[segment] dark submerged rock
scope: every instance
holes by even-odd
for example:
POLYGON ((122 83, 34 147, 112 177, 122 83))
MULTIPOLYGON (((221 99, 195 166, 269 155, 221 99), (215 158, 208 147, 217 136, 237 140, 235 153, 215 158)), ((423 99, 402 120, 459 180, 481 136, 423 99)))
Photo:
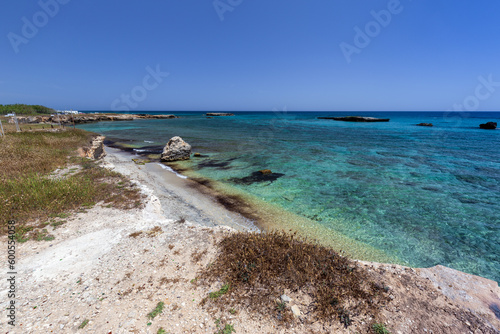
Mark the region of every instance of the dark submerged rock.
POLYGON ((227 169, 231 168, 229 166, 232 160, 225 161, 215 160, 209 160, 201 162, 197 165, 199 169, 200 168, 212 168, 227 169))
POLYGON ((347 116, 343 117, 318 117, 318 119, 330 119, 338 121, 357 122, 387 122, 391 120, 389 119, 385 119, 372 117, 354 116, 347 116))
POLYGON ((433 127, 433 124, 431 123, 420 123, 416 125, 419 126, 433 127))
POLYGON ((265 174, 260 171, 256 171, 258 172, 254 172, 249 176, 241 178, 233 178, 229 179, 229 181, 237 184, 250 185, 254 183, 267 182, 271 182, 271 183, 275 181, 279 178, 285 175, 286 174, 279 173, 275 173, 265 174))

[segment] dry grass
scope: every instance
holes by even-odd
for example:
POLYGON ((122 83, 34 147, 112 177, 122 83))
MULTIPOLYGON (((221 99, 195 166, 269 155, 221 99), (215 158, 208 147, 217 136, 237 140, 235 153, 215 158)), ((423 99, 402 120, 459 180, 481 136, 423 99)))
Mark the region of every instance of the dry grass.
POLYGON ((68 160, 68 156, 73 155, 77 148, 86 145, 92 136, 92 133, 87 132, 80 130, 70 130, 62 132, 44 132, 40 131, 34 132, 8 133, 5 137, 0 139, 0 179, 11 178, 32 173, 46 174, 61 166, 65 166, 68 160))
POLYGON ((347 327, 358 316, 377 318, 379 310, 388 300, 386 293, 388 289, 382 284, 371 282, 366 273, 353 262, 330 249, 298 238, 294 235, 287 234, 283 232, 259 233, 240 232, 228 235, 219 242, 219 254, 215 261, 200 274, 204 284, 211 284, 216 281, 231 287, 217 298, 203 300, 207 305, 224 309, 228 307, 245 307, 250 311, 284 320, 291 319, 284 306, 275 301, 287 290, 296 296, 303 296, 310 300, 307 311, 311 321, 321 321, 330 322, 336 319, 347 327))
POLYGON ((18 228, 18 240, 24 240, 24 234, 30 233, 36 236, 37 230, 30 231, 30 226, 36 221, 42 224, 49 217, 82 208, 88 208, 101 201, 110 206, 125 208, 135 207, 141 204, 140 194, 136 186, 130 183, 124 176, 101 167, 94 162, 77 156, 77 149, 88 144, 93 134, 80 130, 67 129, 61 132, 47 132, 43 131, 29 132, 25 131, 20 133, 10 132, 0 139, 0 223, 3 234, 8 220, 16 220, 18 228), (65 167, 69 162, 82 166, 80 171, 66 177, 56 178, 49 177, 49 174, 57 168, 65 167))

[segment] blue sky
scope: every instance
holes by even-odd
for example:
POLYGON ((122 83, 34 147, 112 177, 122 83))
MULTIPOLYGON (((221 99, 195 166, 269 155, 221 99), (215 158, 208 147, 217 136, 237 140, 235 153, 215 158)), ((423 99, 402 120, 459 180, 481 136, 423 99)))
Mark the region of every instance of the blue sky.
POLYGON ((20 103, 41 104, 58 109, 99 110, 251 110, 270 111, 274 109, 331 111, 373 110, 458 110, 479 111, 500 110, 500 2, 493 0, 477 2, 461 0, 433 1, 413 0, 337 0, 296 1, 292 0, 233 0, 197 1, 191 0, 107 1, 43 0, 39 1, 2 1, 0 16, 0 104, 20 103))

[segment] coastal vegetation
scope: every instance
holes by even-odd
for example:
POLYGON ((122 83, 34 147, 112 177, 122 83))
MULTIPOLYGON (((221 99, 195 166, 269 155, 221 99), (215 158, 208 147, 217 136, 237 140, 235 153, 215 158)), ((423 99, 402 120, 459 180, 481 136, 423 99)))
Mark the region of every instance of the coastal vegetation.
POLYGON ((373 331, 377 334, 390 334, 390 333, 386 328, 384 324, 377 323, 372 326, 373 331))
POLYGON ((89 208, 101 201, 108 206, 127 208, 140 206, 140 191, 123 176, 102 167, 96 162, 79 156, 78 149, 88 145, 94 134, 79 129, 68 129, 64 131, 50 132, 44 130, 30 131, 27 125, 22 126, 22 132, 15 132, 15 127, 11 124, 3 124, 7 135, 0 138, 0 221, 2 225, 2 233, 6 233, 6 225, 9 220, 16 220, 16 237, 18 241, 35 240, 52 240, 51 236, 47 229, 49 224, 53 229, 64 223, 69 213, 89 208))
POLYGON ((89 323, 89 319, 85 319, 80 325, 78 328, 78 329, 82 329, 89 323))
POLYGON ((287 323, 300 316, 301 312, 289 304, 292 299, 288 295, 292 296, 296 299, 312 299, 313 308, 308 309, 309 314, 313 316, 314 321, 329 322, 334 318, 346 327, 350 326, 355 318, 369 318, 380 323, 372 323, 372 329, 378 333, 385 328, 380 322, 379 311, 391 300, 388 296, 389 288, 382 282, 374 282, 365 270, 360 269, 354 262, 331 249, 301 238, 294 234, 276 232, 256 233, 245 232, 233 233, 224 237, 218 244, 219 253, 216 259, 200 275, 200 284, 211 284, 215 282, 226 282, 219 291, 211 292, 201 304, 223 311, 227 309, 232 310, 236 307, 243 307, 262 315, 287 323))
POLYGON ((158 302, 156 307, 148 314, 148 318, 150 319, 154 319, 155 317, 163 312, 164 306, 164 302, 158 302))
POLYGON ((0 115, 5 115, 11 113, 15 113, 18 115, 29 115, 46 114, 50 114, 55 112, 55 110, 41 105, 34 105, 18 104, 0 105, 0 115))

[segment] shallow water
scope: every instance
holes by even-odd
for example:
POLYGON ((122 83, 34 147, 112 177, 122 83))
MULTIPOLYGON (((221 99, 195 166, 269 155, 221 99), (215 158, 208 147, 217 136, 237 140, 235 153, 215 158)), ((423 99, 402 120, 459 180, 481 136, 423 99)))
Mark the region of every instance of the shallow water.
POLYGON ((202 113, 175 113, 183 117, 178 119, 105 122, 79 126, 85 129, 98 132, 139 149, 145 146, 161 149, 171 136, 179 135, 193 146, 193 151, 202 153, 206 157, 194 158, 188 164, 196 173, 238 188, 274 205, 317 222, 326 228, 334 230, 353 239, 382 250, 398 262, 420 267, 425 267, 440 264, 500 281, 500 151, 500 130, 481 130, 478 125, 487 121, 500 122, 500 113, 472 113, 468 115, 436 113, 364 113, 368 116, 391 118, 388 123, 352 123, 317 119, 316 116, 349 115, 345 113, 239 113, 233 117, 205 118, 202 113), (270 169, 274 172, 284 174, 271 179, 252 177, 253 173, 262 169, 270 169), (433 123, 434 127, 420 127, 414 125, 423 122, 433 123))

